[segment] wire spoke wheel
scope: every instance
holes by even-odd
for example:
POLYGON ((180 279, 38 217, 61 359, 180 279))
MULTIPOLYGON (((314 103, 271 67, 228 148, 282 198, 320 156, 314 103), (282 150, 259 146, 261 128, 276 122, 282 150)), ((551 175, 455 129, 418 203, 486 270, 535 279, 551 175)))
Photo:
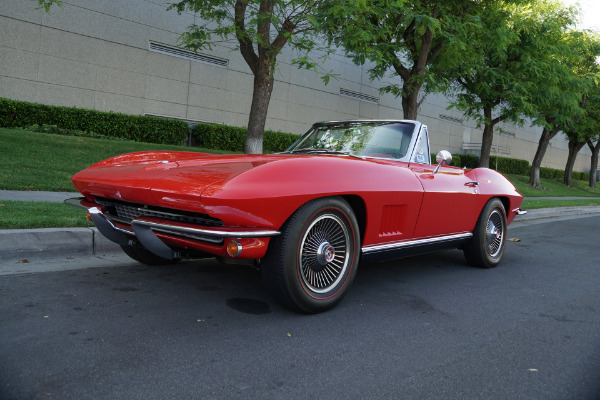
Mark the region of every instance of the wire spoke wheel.
POLYGON ((486 227, 486 249, 488 254, 492 259, 496 259, 502 251, 505 238, 505 224, 503 216, 496 208, 489 216, 486 227))
POLYGON ((360 253, 360 230, 354 211, 347 201, 340 197, 329 197, 310 201, 299 208, 281 228, 281 235, 274 237, 269 244, 269 250, 261 265, 261 273, 266 286, 277 302, 292 310, 307 313, 316 313, 328 310, 339 304, 347 292, 356 274, 360 253))
POLYGON ((490 268, 498 265, 503 255, 506 243, 507 225, 507 220, 504 206, 500 199, 496 198, 492 198, 485 205, 478 219, 474 230, 472 239, 463 246, 464 253, 469 264, 483 268, 490 268))
POLYGON ((299 254, 300 274, 305 285, 312 291, 316 293, 324 293, 328 291, 339 283, 348 267, 350 256, 349 246, 350 235, 343 221, 336 215, 327 213, 320 216, 313 221, 306 230, 301 242, 301 246, 299 254))

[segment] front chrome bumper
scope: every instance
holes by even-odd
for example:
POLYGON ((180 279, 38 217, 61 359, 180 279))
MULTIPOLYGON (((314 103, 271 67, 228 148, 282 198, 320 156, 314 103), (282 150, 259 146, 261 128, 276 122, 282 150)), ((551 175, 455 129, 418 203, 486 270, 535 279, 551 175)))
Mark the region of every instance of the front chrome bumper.
POLYGON ((159 238, 157 234, 176 239, 190 240, 212 245, 222 245, 226 239, 263 238, 277 236, 281 232, 273 230, 267 230, 260 228, 216 227, 207 227, 194 225, 189 223, 165 220, 160 218, 142 216, 131 220, 131 230, 118 226, 102 211, 101 207, 89 202, 84 198, 73 198, 65 200, 66 204, 87 210, 91 219, 101 234, 117 244, 124 245, 129 245, 136 241, 149 251, 162 258, 171 259, 177 258, 176 252, 159 238))

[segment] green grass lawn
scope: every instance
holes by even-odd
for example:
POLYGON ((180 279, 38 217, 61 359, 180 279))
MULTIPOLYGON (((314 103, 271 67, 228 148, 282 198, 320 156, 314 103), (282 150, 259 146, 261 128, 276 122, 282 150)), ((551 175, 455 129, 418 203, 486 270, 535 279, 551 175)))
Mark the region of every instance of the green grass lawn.
POLYGON ((66 205, 61 203, 39 202, 11 201, 0 200, 0 229, 19 229, 42 228, 79 227, 90 227, 94 225, 87 221, 85 210, 66 205))
POLYGON ((562 183, 562 180, 556 179, 541 179, 541 184, 545 189, 538 189, 533 187, 528 184, 529 180, 529 176, 513 175, 507 175, 507 176, 523 196, 528 197, 593 197, 597 196, 600 197, 600 185, 596 188, 590 188, 587 181, 573 180, 573 187, 569 188, 562 183))
POLYGON ((130 152, 150 150, 180 150, 219 153, 224 153, 219 151, 179 146, 163 145, 121 140, 100 139, 58 135, 34 132, 26 130, 0 128, 0 189, 11 190, 73 191, 75 190, 71 183, 71 177, 77 172, 101 160, 117 155, 130 152))
POLYGON ((552 198, 545 199, 539 200, 528 200, 526 197, 521 208, 525 210, 537 209, 541 208, 562 207, 590 206, 600 206, 600 199, 588 199, 566 200, 552 200, 552 198))

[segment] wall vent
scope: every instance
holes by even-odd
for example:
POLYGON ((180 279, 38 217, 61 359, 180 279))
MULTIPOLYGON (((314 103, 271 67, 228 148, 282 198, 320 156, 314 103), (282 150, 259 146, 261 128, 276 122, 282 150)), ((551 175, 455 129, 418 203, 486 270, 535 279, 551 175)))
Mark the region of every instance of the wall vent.
POLYGON ((375 96, 372 96, 362 93, 340 88, 340 95, 357 99, 363 101, 370 102, 375 104, 379 104, 379 98, 375 96))
POLYGON ((506 131, 502 130, 500 130, 499 134, 501 135, 513 137, 517 137, 516 136, 515 132, 506 131))
POLYGON ((196 53, 192 51, 186 50, 177 47, 156 43, 154 42, 150 42, 149 49, 151 51, 169 55, 195 61, 203 62, 215 65, 224 67, 228 67, 228 60, 204 54, 196 53))
POLYGON ((462 124, 464 120, 457 118, 447 115, 443 114, 440 114, 439 117, 440 119, 448 121, 455 123, 462 124))

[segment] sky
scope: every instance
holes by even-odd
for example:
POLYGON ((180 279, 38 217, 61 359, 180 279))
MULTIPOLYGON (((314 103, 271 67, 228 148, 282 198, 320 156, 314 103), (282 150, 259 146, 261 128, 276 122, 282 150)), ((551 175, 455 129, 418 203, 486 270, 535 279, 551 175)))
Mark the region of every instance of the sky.
POLYGON ((577 28, 590 29, 600 32, 600 0, 562 0, 563 3, 567 5, 573 5, 577 3, 580 5, 581 13, 581 20, 577 28))

